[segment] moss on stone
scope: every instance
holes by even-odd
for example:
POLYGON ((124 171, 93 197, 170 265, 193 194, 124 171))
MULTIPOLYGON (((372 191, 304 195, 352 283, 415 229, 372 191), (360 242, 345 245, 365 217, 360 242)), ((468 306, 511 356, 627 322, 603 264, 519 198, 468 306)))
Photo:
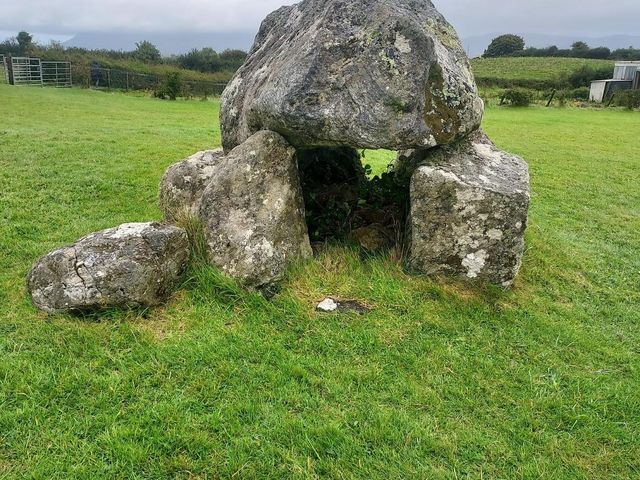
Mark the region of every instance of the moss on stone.
POLYGON ((430 67, 428 84, 425 93, 425 112, 423 117, 425 122, 431 133, 439 144, 445 144, 451 142, 455 137, 461 126, 461 121, 455 109, 448 105, 443 72, 441 67, 436 63, 432 63, 430 67))
POLYGON ((451 49, 458 50, 462 50, 462 46, 455 30, 451 25, 443 22, 437 22, 433 19, 429 19, 426 25, 426 29, 435 36, 445 46, 451 49))

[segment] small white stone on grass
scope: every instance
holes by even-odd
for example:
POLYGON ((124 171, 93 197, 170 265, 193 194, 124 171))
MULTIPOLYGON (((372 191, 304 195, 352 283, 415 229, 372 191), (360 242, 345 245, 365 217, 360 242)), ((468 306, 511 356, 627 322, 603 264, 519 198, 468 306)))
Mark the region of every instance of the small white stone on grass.
POLYGON ((339 306, 337 302, 331 298, 326 298, 326 299, 319 303, 317 307, 318 312, 319 311, 326 312, 335 312, 338 308, 339 306))

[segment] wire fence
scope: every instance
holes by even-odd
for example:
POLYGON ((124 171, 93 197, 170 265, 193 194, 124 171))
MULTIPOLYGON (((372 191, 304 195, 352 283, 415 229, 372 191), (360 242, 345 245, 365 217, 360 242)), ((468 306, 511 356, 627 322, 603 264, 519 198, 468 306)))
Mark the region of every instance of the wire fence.
MULTIPOLYGON (((148 74, 125 70, 104 68, 97 65, 81 65, 64 62, 43 61, 39 59, 19 58, 10 58, 0 54, 0 83, 10 83, 11 62, 15 63, 14 81, 18 80, 16 84, 26 84, 44 86, 71 86, 73 78, 73 85, 86 88, 131 91, 156 91, 165 83, 166 75, 148 74), (37 70, 37 83, 33 73, 37 70), (36 60, 38 65, 33 64, 36 60)), ((217 96, 221 95, 227 84, 223 82, 184 79, 180 82, 182 86, 181 97, 198 97, 217 96)))
MULTIPOLYGON (((156 90, 167 80, 165 75, 145 74, 124 70, 103 68, 96 66, 73 66, 72 68, 74 84, 95 89, 134 91, 138 90, 151 91, 156 90)), ((181 80, 182 88, 181 97, 204 97, 221 95, 227 83, 221 82, 191 80, 181 80)))

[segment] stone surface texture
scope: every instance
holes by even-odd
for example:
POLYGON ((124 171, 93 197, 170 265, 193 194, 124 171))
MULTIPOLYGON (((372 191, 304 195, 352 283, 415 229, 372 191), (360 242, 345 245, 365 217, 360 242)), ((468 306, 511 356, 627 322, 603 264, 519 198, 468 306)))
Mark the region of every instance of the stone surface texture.
POLYGON ((257 288, 268 287, 282 278, 289 264, 294 261, 310 257, 312 253, 305 221, 304 205, 294 149, 276 132, 260 131, 229 153, 216 170, 203 193, 199 214, 203 227, 210 263, 228 275, 240 280, 244 285, 257 288))
POLYGON ((176 286, 189 258, 189 246, 186 232, 180 228, 154 223, 133 223, 91 234, 70 245, 44 256, 35 263, 28 277, 28 287, 36 307, 49 313, 98 310, 116 307, 131 308, 156 306, 166 300, 176 286))
POLYGON ((203 192, 208 183, 224 156, 222 149, 199 152, 184 160, 169 167, 162 179, 160 185, 159 203, 166 220, 170 222, 179 222, 183 220, 197 217, 203 192))
POLYGON ((480 125, 484 106, 478 95, 468 59, 453 28, 428 0, 305 0, 295 5, 281 8, 269 15, 262 24, 246 63, 238 71, 223 94, 221 113, 223 148, 229 152, 257 131, 265 129, 280 133, 295 147, 343 146, 361 148, 400 150, 431 147, 446 144, 475 130, 480 125))
POLYGON ((422 158, 413 160, 420 164, 411 181, 411 209, 409 221, 411 231, 409 264, 412 269, 428 274, 452 274, 509 287, 520 269, 524 248, 524 235, 527 223, 530 198, 528 166, 521 158, 499 151, 481 131, 456 144, 424 152, 413 152, 422 158))

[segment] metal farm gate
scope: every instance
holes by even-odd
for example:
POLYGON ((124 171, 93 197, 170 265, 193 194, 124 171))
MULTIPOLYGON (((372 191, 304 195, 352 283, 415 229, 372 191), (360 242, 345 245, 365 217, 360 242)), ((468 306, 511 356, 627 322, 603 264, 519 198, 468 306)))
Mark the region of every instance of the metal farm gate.
POLYGON ((37 58, 23 57, 11 57, 11 66, 14 85, 19 86, 27 85, 28 86, 33 85, 42 86, 42 75, 41 60, 37 58))
POLYGON ((7 60, 5 56, 4 55, 0 55, 0 83, 4 83, 8 84, 10 83, 9 78, 9 73, 7 65, 7 60))
POLYGON ((72 87, 71 63, 69 62, 45 61, 41 61, 42 86, 67 87, 72 87))
MULTIPOLYGON (((18 86, 41 86, 68 87, 72 87, 71 64, 68 62, 44 61, 38 58, 24 57, 11 57, 12 84, 18 86)), ((5 72, 7 66, 5 64, 5 72)))

